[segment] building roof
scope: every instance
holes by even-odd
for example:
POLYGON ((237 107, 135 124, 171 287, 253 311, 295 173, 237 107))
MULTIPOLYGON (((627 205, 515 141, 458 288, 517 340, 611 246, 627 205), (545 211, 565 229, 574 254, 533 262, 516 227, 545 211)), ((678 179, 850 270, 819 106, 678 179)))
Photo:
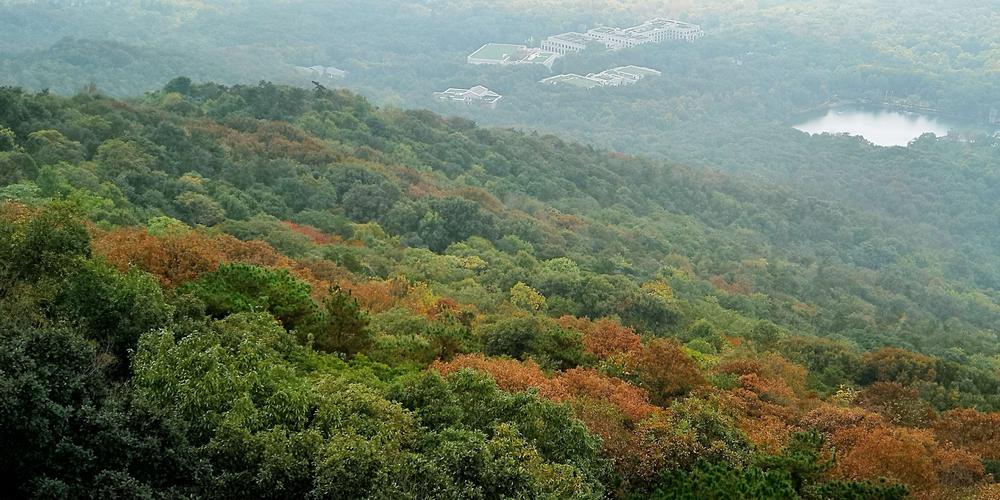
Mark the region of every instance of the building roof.
POLYGON ((630 73, 619 71, 615 69, 610 69, 602 72, 598 74, 614 80, 622 80, 635 81, 641 78, 640 76, 630 73))
POLYGON ((552 52, 534 50, 520 62, 543 64, 549 64, 560 56, 559 54, 552 52))
POLYGON ((468 92, 477 96, 481 97, 491 93, 489 89, 481 85, 477 85, 469 89, 468 92))
POLYGON ((650 68, 632 65, 627 66, 613 68, 613 70, 625 73, 634 74, 642 76, 658 76, 662 74, 660 71, 650 68))
POLYGON ((336 75, 338 76, 346 74, 346 71, 340 69, 332 66, 325 66, 318 65, 314 66, 307 67, 299 66, 295 66, 296 70, 303 72, 311 72, 321 74, 332 75, 336 75))
POLYGON ((600 73, 588 74, 587 77, 593 79, 602 81, 607 82, 615 79, 616 75, 615 75, 608 71, 605 71, 600 73))
POLYGON ((582 88, 589 88, 622 83, 631 84, 646 76, 661 75, 659 71, 639 66, 624 66, 606 70, 599 73, 593 73, 583 76, 576 74, 562 74, 543 79, 540 83, 556 85, 562 84, 582 88))
POLYGON ((575 74, 561 74, 541 80, 541 83, 556 85, 557 84, 563 84, 580 88, 592 88, 602 85, 601 82, 591 78, 575 74))
POLYGON ((436 96, 457 99, 470 98, 492 103, 503 97, 498 94, 481 85, 477 85, 469 89, 455 88, 449 88, 442 92, 435 92, 436 96))
POLYGON ((610 27, 597 27, 589 30, 588 29, 588 33, 605 34, 620 34, 622 30, 618 28, 610 27))
POLYGON ((510 58, 514 58, 518 57, 518 53, 527 49, 527 47, 523 45, 492 43, 487 43, 468 57, 471 59, 492 60, 500 62, 510 58))
POLYGON ((582 33, 576 32, 568 32, 564 33, 550 36, 549 39, 555 39, 567 42, 581 44, 586 44, 592 39, 586 35, 582 33))
POLYGON ((680 21, 661 18, 656 18, 626 29, 629 34, 640 35, 657 31, 664 30, 692 32, 701 30, 700 26, 680 21))

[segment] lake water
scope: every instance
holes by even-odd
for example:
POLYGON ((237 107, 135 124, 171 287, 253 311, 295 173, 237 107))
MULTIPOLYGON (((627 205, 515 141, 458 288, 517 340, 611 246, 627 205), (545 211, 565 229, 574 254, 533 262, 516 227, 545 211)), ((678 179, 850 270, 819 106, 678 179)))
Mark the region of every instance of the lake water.
POLYGON ((947 134, 952 125, 931 116, 874 108, 846 107, 831 108, 825 114, 794 126, 798 130, 812 134, 828 133, 835 134, 848 134, 854 136, 862 136, 867 140, 879 146, 906 146, 909 142, 925 133, 932 133, 940 137, 947 134))

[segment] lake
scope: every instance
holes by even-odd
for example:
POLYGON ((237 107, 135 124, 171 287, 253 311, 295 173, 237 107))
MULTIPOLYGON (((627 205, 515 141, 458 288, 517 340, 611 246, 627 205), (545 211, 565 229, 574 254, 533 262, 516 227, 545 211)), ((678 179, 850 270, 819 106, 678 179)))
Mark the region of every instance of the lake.
POLYGON ((854 107, 839 107, 829 109, 825 114, 793 126, 798 130, 811 134, 829 133, 834 134, 846 134, 863 137, 874 144, 881 146, 906 146, 909 142, 925 133, 932 133, 938 136, 945 136, 953 126, 946 122, 931 116, 876 108, 854 107))

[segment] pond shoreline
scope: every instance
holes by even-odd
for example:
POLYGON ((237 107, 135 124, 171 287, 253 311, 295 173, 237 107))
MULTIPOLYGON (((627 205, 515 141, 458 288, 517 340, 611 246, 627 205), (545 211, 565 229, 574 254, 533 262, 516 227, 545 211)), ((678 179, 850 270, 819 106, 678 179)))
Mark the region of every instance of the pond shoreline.
POLYGON ((939 116, 910 110, 893 109, 877 106, 859 104, 834 106, 802 116, 791 127, 811 135, 826 134, 858 136, 875 145, 885 147, 900 146, 904 147, 927 132, 941 138, 960 128, 954 123, 939 116))
MULTIPOLYGON (((801 110, 795 113, 795 120, 801 121, 805 115, 813 114, 837 108, 856 106, 871 107, 891 111, 929 115, 965 122, 970 122, 966 117, 939 109, 926 106, 866 98, 842 99, 837 97, 833 97, 824 102, 812 107, 801 110)), ((989 125, 986 120, 981 125, 989 125)))

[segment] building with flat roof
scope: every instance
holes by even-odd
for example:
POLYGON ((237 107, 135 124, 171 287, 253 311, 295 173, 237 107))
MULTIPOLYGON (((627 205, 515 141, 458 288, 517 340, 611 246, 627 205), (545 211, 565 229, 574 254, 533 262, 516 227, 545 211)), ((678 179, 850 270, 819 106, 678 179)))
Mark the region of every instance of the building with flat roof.
POLYGON ((296 66, 295 69, 300 73, 305 74, 310 76, 330 78, 330 79, 337 78, 342 78, 346 77, 347 72, 332 66, 314 66, 308 67, 296 66))
POLYGON ((527 50, 526 46, 522 45, 491 43, 487 43, 468 56, 468 62, 471 64, 508 64, 517 59, 519 53, 527 50))
POLYGON ((455 102, 462 102, 469 105, 481 105, 493 109, 502 98, 500 94, 496 93, 481 85, 478 85, 469 89, 450 88, 442 92, 435 92, 434 95, 440 99, 455 102))
POLYGON ((560 74, 540 80, 540 83, 552 85, 562 85, 579 88, 585 88, 587 89, 597 87, 603 85, 600 81, 584 76, 576 74, 560 74))
POLYGON ((560 54, 542 49, 528 47, 523 45, 492 43, 487 43, 468 56, 467 60, 469 64, 481 65, 488 64, 502 65, 519 64, 540 64, 550 68, 560 54))
POLYGON ((580 52, 586 49, 588 45, 593 39, 586 34, 575 32, 570 32, 551 36, 541 42, 541 49, 547 51, 563 55, 573 52, 580 52))
POLYGON ((661 75, 661 72, 653 69, 633 65, 614 68, 597 73, 591 73, 585 76, 574 74, 565 74, 557 75, 543 79, 540 83, 552 85, 564 85, 578 88, 615 87, 633 84, 647 77, 661 75))
POLYGON ((632 65, 625 66, 614 68, 613 70, 634 76, 636 80, 651 76, 661 76, 663 72, 650 68, 632 65))
POLYGON ((573 52, 580 52, 586 50, 589 44, 600 43, 610 50, 639 46, 648 43, 658 43, 668 40, 681 40, 692 41, 700 37, 704 34, 698 25, 662 18, 657 18, 629 28, 607 27, 603 26, 590 29, 584 33, 570 32, 551 36, 542 41, 541 49, 563 55, 573 52))
POLYGON ((587 30, 587 35, 594 40, 603 43, 607 49, 617 49, 636 46, 650 42, 647 38, 632 35, 622 29, 610 27, 600 27, 587 30))
POLYGON ((667 40, 677 40, 692 41, 702 37, 704 33, 700 26, 693 24, 680 21, 661 18, 657 18, 645 22, 639 25, 623 30, 623 32, 629 36, 639 39, 643 39, 653 43, 658 43, 667 40))

